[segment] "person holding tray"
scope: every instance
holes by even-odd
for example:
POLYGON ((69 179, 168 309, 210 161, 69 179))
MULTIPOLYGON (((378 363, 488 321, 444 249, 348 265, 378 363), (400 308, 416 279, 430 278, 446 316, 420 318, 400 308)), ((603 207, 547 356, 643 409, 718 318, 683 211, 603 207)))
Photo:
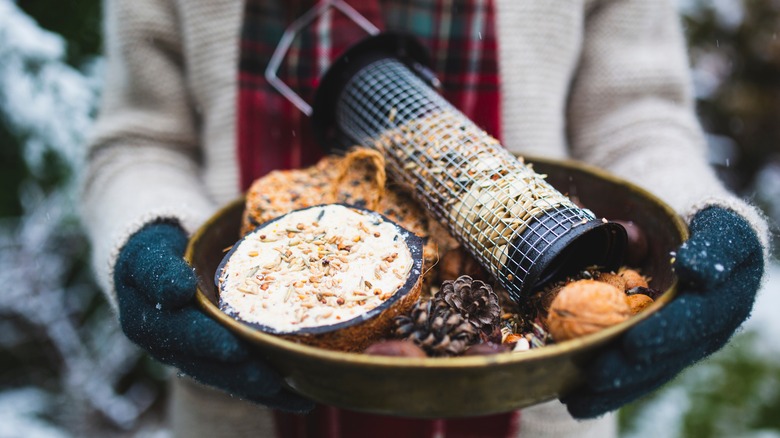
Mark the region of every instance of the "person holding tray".
MULTIPOLYGON (((666 383, 684 369, 721 348, 749 315, 768 254, 768 227, 756 209, 727 192, 707 163, 705 142, 694 112, 685 47, 678 17, 671 1, 518 2, 509 0, 418 1, 376 0, 348 3, 380 29, 413 33, 431 51, 432 69, 442 83, 442 94, 469 118, 515 153, 556 158, 574 158, 600 167, 653 192, 688 221, 691 238, 676 251, 674 266, 681 283, 678 297, 604 350, 585 372, 586 385, 567 397, 512 413, 460 420, 415 420, 347 412, 319 406, 283 388, 279 375, 249 346, 206 315, 195 304, 196 278, 182 256, 189 235, 221 206, 239 196, 256 179, 273 170, 309 166, 323 156, 306 117, 266 82, 263 73, 286 26, 315 5, 314 1, 249 0, 245 2, 108 0, 105 5, 106 75, 102 107, 90 140, 82 197, 83 217, 93 244, 96 273, 128 337, 156 359, 181 371, 172 384, 171 428, 181 436, 615 436, 615 410, 666 383)), ((303 29, 279 75, 305 98, 311 98, 321 73, 345 48, 366 36, 363 31, 335 10, 303 29)))

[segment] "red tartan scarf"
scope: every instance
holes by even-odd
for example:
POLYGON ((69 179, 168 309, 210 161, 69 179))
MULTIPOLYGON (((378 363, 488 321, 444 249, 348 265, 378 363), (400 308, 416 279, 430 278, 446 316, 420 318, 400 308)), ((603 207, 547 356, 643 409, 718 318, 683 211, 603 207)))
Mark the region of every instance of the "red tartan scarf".
MULTIPOLYGON (((381 30, 407 32, 415 35, 430 50, 433 70, 442 83, 443 96, 477 124, 495 137, 500 138, 499 85, 494 4, 491 0, 350 0, 349 4, 381 30)), ((309 119, 267 83, 264 77, 265 68, 285 29, 296 19, 316 4, 316 0, 247 0, 241 36, 239 78, 237 142, 241 189, 245 190, 257 178, 273 170, 297 168, 314 164, 322 155, 322 149, 315 141, 309 119)), ((277 75, 304 99, 311 103, 319 80, 331 61, 353 44, 367 36, 362 29, 339 11, 332 8, 329 13, 307 27, 293 43, 277 75)))
MULTIPOLYGON (((495 12, 492 0, 349 0, 350 5, 381 30, 407 32, 415 35, 430 50, 433 70, 442 83, 443 96, 478 125, 495 137, 500 138, 500 111, 495 12)), ((312 165, 323 155, 322 149, 315 141, 309 119, 267 83, 264 77, 266 67, 283 33, 289 24, 316 4, 316 0, 247 0, 241 37, 238 106, 238 153, 241 187, 243 191, 256 179, 273 170, 297 168, 312 165)), ((302 416, 278 413, 276 417, 278 435, 285 437, 323 436, 328 437, 407 437, 512 436, 517 433, 518 417, 515 413, 458 420, 429 420, 407 419, 360 413, 319 405, 310 415, 302 416)), ((278 73, 279 78, 311 104, 320 77, 332 61, 353 44, 368 35, 339 11, 332 9, 330 13, 308 26, 293 43, 278 73)))

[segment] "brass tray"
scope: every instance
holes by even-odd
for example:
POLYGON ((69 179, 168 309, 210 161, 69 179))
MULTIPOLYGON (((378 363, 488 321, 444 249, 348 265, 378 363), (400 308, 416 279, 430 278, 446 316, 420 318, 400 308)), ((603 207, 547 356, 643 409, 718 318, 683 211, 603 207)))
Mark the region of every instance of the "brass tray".
POLYGON ((226 248, 238 241, 244 199, 237 199, 219 211, 194 234, 184 256, 194 267, 201 280, 197 298, 204 311, 234 332, 258 347, 292 390, 321 403, 360 411, 423 418, 462 417, 484 415, 514 410, 557 398, 578 385, 581 380, 581 368, 605 344, 670 301, 676 291, 676 281, 670 265, 670 252, 688 237, 685 224, 673 210, 647 191, 598 169, 575 162, 527 159, 538 173, 548 174, 548 181, 560 191, 577 198, 600 217, 633 221, 643 228, 648 238, 649 253, 640 269, 651 278, 651 287, 664 291, 663 295, 646 311, 622 323, 588 336, 520 353, 448 358, 401 358, 337 352, 295 343, 256 330, 222 313, 217 306, 217 291, 212 279, 226 248))

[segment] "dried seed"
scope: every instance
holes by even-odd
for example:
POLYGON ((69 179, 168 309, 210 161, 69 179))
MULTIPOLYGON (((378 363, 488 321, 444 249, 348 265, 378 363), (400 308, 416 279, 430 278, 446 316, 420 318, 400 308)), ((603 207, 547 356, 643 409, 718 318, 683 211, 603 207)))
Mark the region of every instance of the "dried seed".
POLYGON ((270 269, 274 269, 280 266, 282 260, 281 256, 277 256, 270 262, 264 265, 263 264, 263 268, 270 269))
POLYGON ((257 295, 258 293, 256 290, 239 285, 235 287, 240 291, 244 293, 252 294, 253 295, 257 295))
POLYGON ((246 277, 249 278, 253 277, 257 272, 260 268, 260 266, 258 265, 256 266, 255 266, 248 272, 246 277))

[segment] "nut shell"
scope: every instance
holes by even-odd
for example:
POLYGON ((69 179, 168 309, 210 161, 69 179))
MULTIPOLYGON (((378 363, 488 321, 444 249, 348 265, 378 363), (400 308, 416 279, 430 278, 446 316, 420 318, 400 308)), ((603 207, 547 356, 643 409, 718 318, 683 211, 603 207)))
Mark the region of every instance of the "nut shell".
POLYGON ((651 305, 654 301, 650 296, 642 294, 636 294, 632 295, 626 296, 627 303, 630 305, 631 313, 635 315, 651 305))
POLYGON ((559 342, 587 335, 624 321, 632 315, 630 307, 626 299, 624 292, 609 284, 592 280, 580 280, 568 284, 562 288, 551 305, 547 320, 548 329, 552 337, 559 342))
POLYGON ((631 269, 623 269, 619 274, 623 279, 625 283, 625 290, 632 289, 636 287, 642 287, 646 288, 649 287, 647 279, 635 270, 631 269))
POLYGON ((621 291, 625 291, 627 288, 625 279, 620 275, 612 273, 607 272, 605 273, 600 273, 596 279, 597 281, 609 284, 615 287, 621 291))

